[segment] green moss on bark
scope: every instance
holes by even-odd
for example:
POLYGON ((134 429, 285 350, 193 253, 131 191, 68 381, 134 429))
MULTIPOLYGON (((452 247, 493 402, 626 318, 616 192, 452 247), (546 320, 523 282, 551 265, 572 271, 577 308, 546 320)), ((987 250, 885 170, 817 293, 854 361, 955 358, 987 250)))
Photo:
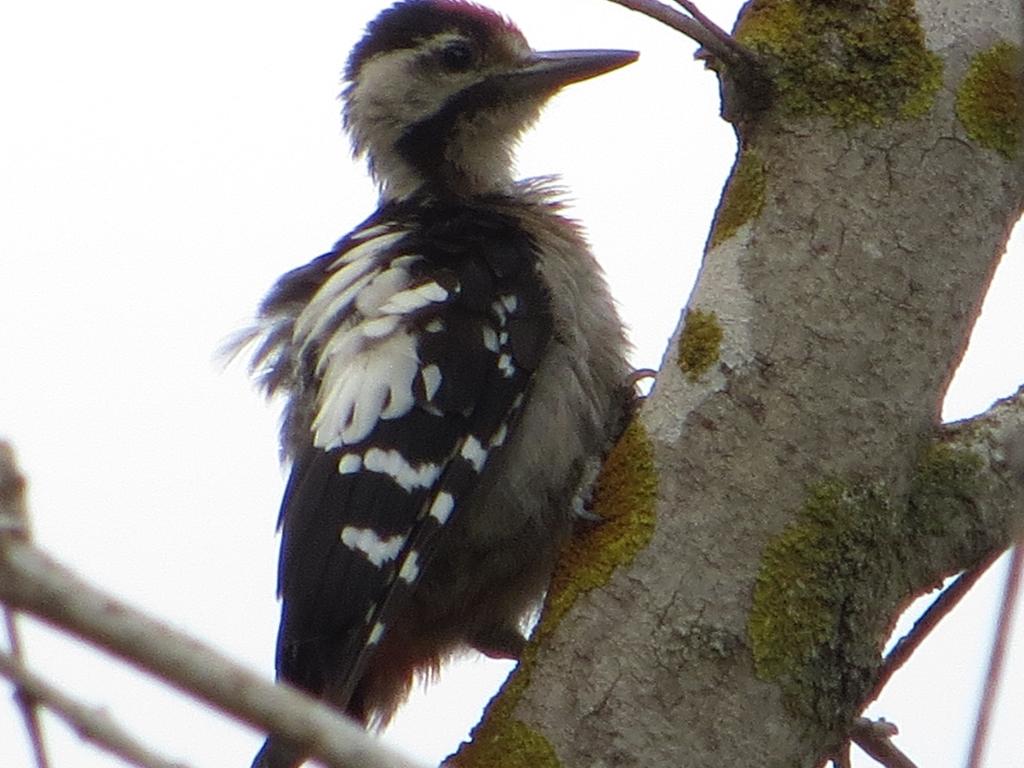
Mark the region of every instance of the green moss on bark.
POLYGON ((616 569, 629 563, 649 543, 654 530, 657 485, 653 449, 642 425, 635 419, 624 433, 605 461, 596 484, 594 511, 602 520, 574 535, 560 558, 550 586, 542 618, 518 666, 501 691, 490 703, 480 723, 474 729, 470 738, 446 764, 463 768, 553 768, 561 764, 552 746, 543 735, 514 716, 514 710, 529 682, 540 647, 580 596, 607 583, 616 569))
MULTIPOLYGON (((766 546, 755 587, 748 629, 757 675, 779 684, 792 711, 828 730, 842 727, 857 711, 881 661, 880 651, 900 608, 914 595, 933 585, 935 564, 923 561, 921 552, 946 539, 983 541, 983 523, 974 512, 971 499, 979 490, 981 461, 975 453, 939 444, 924 451, 906 498, 894 498, 883 483, 829 479, 811 487, 795 521, 766 546)), ((969 546, 953 543, 941 562, 963 562, 960 558, 977 555, 969 546)))
POLYGON ((716 213, 710 237, 710 246, 714 247, 731 238, 743 224, 756 218, 763 208, 765 189, 765 168, 763 162, 754 150, 742 150, 727 183, 716 213))
POLYGON ((974 58, 956 94, 956 112, 970 137, 984 147, 995 150, 1011 159, 1018 155, 1024 131, 1022 116, 1021 49, 1002 41, 974 58))
POLYGON ((691 382, 695 382, 719 360, 723 331, 715 312, 692 309, 686 312, 683 329, 678 342, 677 361, 682 372, 691 382))
POLYGON ((535 635, 539 640, 557 625, 580 596, 607 583, 616 569, 629 563, 650 541, 655 527, 655 503, 658 483, 655 469, 653 448, 642 424, 635 418, 607 457, 596 484, 594 512, 602 521, 574 536, 560 558, 549 592, 544 617, 535 635))
POLYGON ((879 124, 888 119, 906 119, 922 115, 931 107, 941 82, 941 60, 927 49, 913 0, 756 0, 742 17, 736 34, 739 40, 771 58, 778 102, 785 111, 798 115, 827 115, 842 125, 861 123, 879 124))

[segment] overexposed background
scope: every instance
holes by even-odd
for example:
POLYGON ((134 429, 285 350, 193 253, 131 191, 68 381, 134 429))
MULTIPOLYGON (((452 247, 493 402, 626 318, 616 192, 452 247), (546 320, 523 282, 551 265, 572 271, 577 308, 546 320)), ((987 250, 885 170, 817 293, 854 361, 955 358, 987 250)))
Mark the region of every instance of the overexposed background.
MULTIPOLYGON (((373 209, 376 194, 360 168, 351 164, 335 100, 346 55, 382 0, 283 3, 182 0, 175 2, 41 0, 8 5, 0 30, 0 136, 0 434, 14 441, 29 479, 36 535, 41 544, 94 582, 220 648, 270 677, 276 628, 274 523, 284 478, 276 459, 276 414, 253 393, 239 365, 222 372, 214 353, 226 336, 244 324, 276 276, 320 254, 373 209)), ((536 48, 616 47, 642 50, 641 62, 561 94, 522 145, 521 175, 562 173, 633 333, 636 365, 656 368, 699 264, 710 221, 735 151, 732 129, 718 118, 717 81, 691 60, 695 44, 652 21, 600 0, 493 0, 491 5, 513 16, 536 48)), ((872 712, 902 727, 896 742, 924 767, 963 765, 1001 588, 1001 564, 897 676, 872 712)), ((91 651, 32 624, 26 633, 31 666, 115 717, 156 747, 195 766, 247 766, 262 737, 91 651)), ((1024 381, 1024 349, 1019 302, 1024 279, 1024 228, 1019 226, 946 404, 947 419, 971 416, 1024 381)), ((434 763, 460 742, 509 665, 463 664, 425 699, 420 695, 384 738, 434 763)), ((1019 622, 987 766, 1022 766, 1019 724, 1024 718, 1024 622, 1019 622)), ((82 742, 57 720, 44 721, 56 768, 90 768, 120 764, 82 742)), ((30 766, 22 724, 0 681, 0 766, 30 766)), ((741 0, 702 0, 702 10, 730 27, 741 0)))

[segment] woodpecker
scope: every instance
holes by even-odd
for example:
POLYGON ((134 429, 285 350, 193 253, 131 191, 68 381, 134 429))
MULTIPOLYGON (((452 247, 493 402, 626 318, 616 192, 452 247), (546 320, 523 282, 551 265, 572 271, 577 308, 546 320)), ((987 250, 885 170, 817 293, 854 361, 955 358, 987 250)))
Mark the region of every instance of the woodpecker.
MULTIPOLYGON (((351 54, 345 72, 343 116, 356 156, 365 156, 380 190, 379 209, 323 256, 282 276, 266 297, 244 343, 253 343, 252 370, 265 393, 283 400, 281 447, 291 469, 280 511, 279 595, 283 603, 276 655, 277 678, 324 700, 370 728, 386 724, 418 675, 435 673, 444 660, 470 648, 495 658, 519 658, 526 625, 541 603, 557 553, 580 513, 597 467, 622 425, 628 393, 627 343, 602 273, 576 224, 566 217, 550 179, 516 181, 512 172, 513 147, 549 98, 564 86, 625 66, 639 54, 620 50, 533 51, 516 25, 494 11, 463 0, 404 0, 379 13, 351 54)), ((253 763, 254 768, 290 768, 305 759, 296 747, 271 734, 253 763)))

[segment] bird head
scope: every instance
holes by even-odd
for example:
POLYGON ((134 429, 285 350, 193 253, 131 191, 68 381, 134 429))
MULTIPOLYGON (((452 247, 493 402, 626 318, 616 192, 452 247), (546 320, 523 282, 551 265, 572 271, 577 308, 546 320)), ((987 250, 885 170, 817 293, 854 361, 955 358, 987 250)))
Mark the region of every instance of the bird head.
POLYGON ((364 155, 385 199, 403 199, 424 190, 458 197, 500 192, 512 182, 512 157, 518 139, 537 117, 544 103, 563 87, 624 66, 637 58, 637 52, 616 50, 533 51, 519 29, 502 15, 465 0, 406 0, 388 8, 369 24, 365 35, 352 52, 345 73, 347 85, 343 93, 344 117, 357 156, 364 155))

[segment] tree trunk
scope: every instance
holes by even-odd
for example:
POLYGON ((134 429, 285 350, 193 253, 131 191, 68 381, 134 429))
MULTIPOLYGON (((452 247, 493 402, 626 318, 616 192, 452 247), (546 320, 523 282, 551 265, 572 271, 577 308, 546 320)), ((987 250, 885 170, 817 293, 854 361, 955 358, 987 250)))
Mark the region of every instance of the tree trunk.
POLYGON ((964 3, 939 0, 756 0, 744 9, 735 36, 763 56, 774 87, 764 110, 726 78, 724 103, 740 137, 741 152, 721 202, 700 274, 654 388, 602 475, 597 511, 608 520, 579 538, 561 566, 534 646, 454 764, 518 766, 813 766, 840 746, 875 683, 884 643, 897 616, 913 597, 1009 544, 1024 515, 1024 396, 1010 399, 984 417, 954 428, 940 426, 940 406, 1024 197, 1020 105, 1021 0, 964 3))

